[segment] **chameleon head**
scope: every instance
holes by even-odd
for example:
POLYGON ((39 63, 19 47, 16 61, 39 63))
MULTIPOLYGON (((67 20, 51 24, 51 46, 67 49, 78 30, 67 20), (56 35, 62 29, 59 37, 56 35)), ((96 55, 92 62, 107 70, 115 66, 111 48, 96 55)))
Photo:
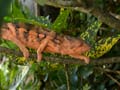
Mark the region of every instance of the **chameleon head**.
POLYGON ((90 50, 90 46, 86 43, 84 43, 86 42, 81 39, 77 39, 69 37, 64 37, 64 46, 66 46, 67 50, 69 48, 70 49, 69 52, 73 53, 77 53, 81 54, 90 50))

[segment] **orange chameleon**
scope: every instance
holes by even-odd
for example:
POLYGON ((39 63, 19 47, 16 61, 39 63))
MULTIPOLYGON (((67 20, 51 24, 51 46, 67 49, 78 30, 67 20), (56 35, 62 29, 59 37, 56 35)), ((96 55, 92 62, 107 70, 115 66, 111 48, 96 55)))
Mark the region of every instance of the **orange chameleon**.
POLYGON ((30 48, 37 50, 37 58, 39 62, 42 58, 42 52, 57 53, 59 53, 63 55, 68 55, 75 58, 80 59, 85 61, 85 63, 89 63, 89 58, 87 56, 81 55, 84 53, 90 50, 90 46, 83 41, 84 40, 73 38, 73 37, 57 35, 54 31, 49 31, 39 27, 35 28, 32 28, 28 30, 27 31, 26 27, 21 27, 23 26, 18 25, 18 28, 17 25, 10 23, 6 23, 8 24, 4 24, 1 29, 2 33, 1 31, 1 37, 4 39, 9 40, 13 42, 19 47, 23 54, 25 58, 28 58, 29 56, 29 52, 27 48, 27 47, 30 48))

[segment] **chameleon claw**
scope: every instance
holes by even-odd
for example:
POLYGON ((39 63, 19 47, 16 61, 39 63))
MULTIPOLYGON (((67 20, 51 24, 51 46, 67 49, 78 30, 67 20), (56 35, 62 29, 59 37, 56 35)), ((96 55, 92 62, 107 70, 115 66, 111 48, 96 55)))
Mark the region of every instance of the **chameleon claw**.
POLYGON ((23 57, 24 55, 25 59, 28 59, 29 57, 29 51, 27 50, 23 52, 23 57))
POLYGON ((40 62, 42 59, 42 54, 38 54, 37 57, 37 62, 40 62))
POLYGON ((90 60, 88 57, 85 57, 84 60, 86 64, 89 64, 90 60))

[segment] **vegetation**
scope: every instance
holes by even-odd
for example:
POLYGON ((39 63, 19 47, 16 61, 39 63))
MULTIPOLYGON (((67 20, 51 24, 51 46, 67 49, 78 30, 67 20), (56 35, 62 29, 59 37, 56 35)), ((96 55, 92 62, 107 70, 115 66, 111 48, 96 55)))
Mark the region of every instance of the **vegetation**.
POLYGON ((90 64, 86 64, 81 61, 72 58, 68 56, 63 56, 58 54, 54 54, 44 53, 44 60, 39 63, 36 63, 34 50, 30 50, 32 54, 29 60, 25 60, 21 55, 17 46, 11 42, 0 39, 0 90, 118 90, 120 86, 119 77, 120 73, 119 68, 120 70, 120 52, 119 54, 120 46, 119 48, 120 42, 119 43, 120 35, 120 16, 119 18, 120 10, 120 1, 116 0, 35 0, 40 6, 43 10, 43 14, 37 17, 30 12, 28 8, 23 8, 21 4, 17 0, 13 0, 10 4, 10 2, 6 3, 5 0, 0 0, 0 18, 1 22, 0 23, 5 22, 13 22, 15 23, 20 22, 24 23, 31 24, 47 28, 53 30, 59 34, 64 34, 78 38, 82 38, 86 42, 90 44, 91 48, 90 52, 84 53, 91 58, 90 64), (54 6, 54 10, 47 9, 54 6), (44 11, 44 8, 47 8, 46 11, 44 11), (52 14, 48 12, 52 12, 52 14), (2 6, 5 5, 5 7, 2 6))

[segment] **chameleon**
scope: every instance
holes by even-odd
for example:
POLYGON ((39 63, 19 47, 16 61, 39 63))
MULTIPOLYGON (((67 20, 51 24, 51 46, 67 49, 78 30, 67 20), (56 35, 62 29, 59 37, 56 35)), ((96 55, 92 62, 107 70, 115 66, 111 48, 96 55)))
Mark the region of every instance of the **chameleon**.
POLYGON ((44 28, 40 27, 36 27, 32 28, 32 27, 27 28, 23 23, 23 25, 10 23, 5 23, 1 28, 1 35, 0 37, 6 40, 9 40, 16 44, 20 49, 23 54, 23 56, 27 59, 29 56, 29 50, 26 48, 31 48, 36 50, 37 54, 37 60, 39 63, 42 59, 42 52, 56 53, 64 55, 68 55, 72 57, 77 59, 84 60, 84 62, 88 64, 90 60, 89 57, 85 56, 84 53, 90 50, 90 46, 86 43, 82 39, 69 36, 65 35, 59 35, 55 32, 51 30, 44 28))

